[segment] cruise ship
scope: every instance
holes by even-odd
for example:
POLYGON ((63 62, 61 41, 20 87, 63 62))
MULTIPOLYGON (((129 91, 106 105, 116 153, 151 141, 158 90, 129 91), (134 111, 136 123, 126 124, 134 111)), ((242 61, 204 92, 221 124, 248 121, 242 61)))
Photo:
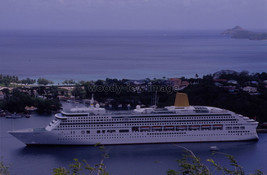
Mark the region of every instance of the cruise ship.
POLYGON ((121 111, 109 111, 101 107, 97 104, 86 108, 73 108, 67 111, 62 111, 61 113, 55 114, 55 118, 44 128, 34 128, 19 130, 9 131, 9 133, 27 145, 90 145, 103 144, 107 145, 112 144, 134 144, 157 143, 195 142, 228 141, 238 141, 257 140, 258 136, 256 130, 258 123, 254 120, 227 110, 214 107, 202 106, 190 106, 188 100, 187 95, 182 93, 177 93, 175 102, 173 106, 168 106, 164 108, 142 108, 138 105, 135 110, 121 111))

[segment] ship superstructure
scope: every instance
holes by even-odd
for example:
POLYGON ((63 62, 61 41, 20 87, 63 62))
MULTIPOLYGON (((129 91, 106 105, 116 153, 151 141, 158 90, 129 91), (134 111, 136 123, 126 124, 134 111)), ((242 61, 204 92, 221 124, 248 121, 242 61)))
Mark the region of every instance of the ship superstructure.
POLYGON ((152 143, 192 142, 227 141, 257 140, 258 136, 256 130, 258 123, 254 120, 227 110, 213 107, 201 106, 190 106, 188 102, 186 94, 179 93, 176 98, 175 105, 159 109, 155 108, 142 108, 138 105, 135 110, 127 111, 108 111, 101 107, 97 104, 88 108, 75 108, 56 114, 54 120, 44 128, 39 128, 11 131, 9 133, 28 145, 40 144, 59 145, 82 145, 109 144, 129 144, 152 143))

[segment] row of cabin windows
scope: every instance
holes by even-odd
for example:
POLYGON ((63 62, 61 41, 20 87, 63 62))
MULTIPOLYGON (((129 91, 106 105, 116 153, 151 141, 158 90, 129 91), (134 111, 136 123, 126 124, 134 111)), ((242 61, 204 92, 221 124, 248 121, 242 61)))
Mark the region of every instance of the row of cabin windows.
POLYGON ((228 133, 249 133, 251 131, 228 131, 228 133))
MULTIPOLYGON (((96 127, 110 126, 114 127, 129 126, 140 126, 140 124, 122 124, 114 125, 116 124, 112 124, 108 125, 69 125, 71 126, 65 125, 59 125, 58 128, 59 129, 77 128, 81 128, 96 127)), ((160 125, 176 125, 183 124, 181 125, 186 124, 220 124, 220 122, 210 122, 206 123, 196 122, 190 122, 186 123, 157 123, 145 124, 149 126, 160 125)), ((228 127, 225 129, 230 130, 231 127, 228 127)), ((245 129, 245 127, 240 127, 240 129, 245 129)), ((239 129, 239 127, 235 127, 234 129, 239 129)), ((230 122, 233 123, 238 123, 236 122, 230 122)))
MULTIPOLYGON (((121 126, 125 125, 127 126, 140 125, 140 123, 152 126, 155 125, 170 125, 187 124, 217 124, 221 122, 218 121, 216 122, 187 122, 183 123, 179 122, 175 122, 157 123, 159 122, 151 123, 145 123, 143 122, 131 124, 126 123, 120 124, 114 124, 98 125, 94 125, 90 124, 86 125, 82 124, 83 125, 67 124, 62 124, 57 127, 62 128, 72 128, 79 127, 77 128, 84 127, 94 127, 111 126, 121 126)), ((238 122, 230 121, 232 122, 228 122, 231 123, 236 123, 238 122)))
MULTIPOLYGON (((212 123, 210 124, 215 123, 222 122, 227 123, 225 122, 237 123, 237 120, 227 120, 221 119, 223 120, 205 120, 199 121, 199 120, 194 122, 190 121, 184 121, 186 120, 180 121, 173 121, 171 122, 175 124, 177 124, 173 122, 179 122, 179 123, 183 122, 187 122, 184 124, 188 123, 186 124, 192 124, 192 123, 196 124, 200 124, 204 122, 207 123, 212 123)), ((77 123, 62 123, 62 125, 71 125, 75 126, 75 125, 77 126, 82 124, 84 126, 85 126, 84 124, 95 124, 93 123, 86 123, 81 122, 77 123)), ((146 123, 144 122, 138 121, 136 122, 126 122, 116 123, 119 124, 133 124, 136 123, 134 124, 146 123)), ((149 122, 153 124, 153 123, 164 122, 165 124, 169 124, 165 122, 170 122, 172 121, 156 121, 154 122, 149 122)), ((111 124, 117 124, 115 123, 111 122, 113 123, 111 124)), ((104 124, 108 124, 110 123, 106 123, 104 124)))
POLYGON ((246 128, 243 126, 239 127, 235 126, 236 127, 226 127, 226 130, 230 130, 234 129, 235 130, 240 130, 238 129, 243 130, 246 128))
POLYGON ((186 134, 186 132, 176 132, 174 133, 148 133, 148 135, 167 135, 180 134, 186 134))
MULTIPOLYGON (((117 131, 115 130, 97 130, 97 134, 103 133, 101 134, 108 133, 114 133, 117 131)), ((138 131, 143 132, 147 131, 145 132, 151 131, 151 129, 142 129, 137 127, 133 127, 132 130, 134 132, 138 131)), ((152 135, 167 134, 186 134, 184 131, 184 133, 182 132, 178 132, 180 133, 148 133, 148 135, 152 135)), ((228 131, 228 133, 247 133, 250 131, 228 131)), ((152 131, 175 131, 174 129, 170 130, 171 129, 165 130, 167 129, 155 129, 153 130, 152 128, 152 131)), ((119 130, 119 133, 127 133, 130 131, 127 129, 123 129, 119 130)), ((86 130, 88 131, 81 131, 81 134, 90 134, 90 130, 86 130)), ((200 129, 201 128, 197 129, 190 129, 188 128, 188 130, 200 130, 200 129)), ((219 129, 219 130, 223 128, 213 128, 213 130, 215 130, 219 129)), ((75 134, 75 131, 71 131, 71 134, 75 134)), ((187 129, 183 129, 183 131, 187 130, 187 129)), ((177 128, 176 131, 179 131, 177 128)), ((201 130, 205 130, 206 129, 201 129, 201 130)), ((181 131, 181 129, 179 130, 181 131)))
MULTIPOLYGON (((150 118, 146 118, 142 119, 119 119, 121 120, 116 119, 106 120, 108 121, 102 120, 90 120, 88 121, 95 122, 101 121, 108 122, 122 122, 126 123, 126 122, 130 123, 134 121, 135 122, 151 121, 157 121, 168 120, 172 121, 177 120, 179 121, 180 118, 173 118, 171 119, 167 118, 163 118, 159 120, 158 119, 150 118)), ((210 120, 207 119, 205 120, 205 118, 199 118, 199 119, 204 120, 202 121, 231 121, 236 119, 227 119, 215 118, 212 120, 208 119, 210 120)), ((185 121, 190 120, 192 119, 186 119, 188 120, 183 119, 185 121)), ((198 119, 198 118, 195 118, 193 119, 198 119)))
MULTIPOLYGON (((90 116, 91 119, 108 119, 109 117, 102 116, 100 117, 92 117, 90 116)), ((84 117, 77 117, 73 119, 80 119, 85 120, 83 119, 88 119, 88 116, 84 117)))
POLYGON ((153 131, 151 132, 162 131, 191 131, 204 130, 202 131, 209 130, 223 130, 223 128, 191 128, 179 129, 175 128, 177 129, 154 129, 150 130, 152 129, 147 129, 133 130, 133 132, 149 132, 153 131))
MULTIPOLYGON (((210 129, 215 130, 221 130, 222 128, 223 127, 219 128, 213 128, 215 127, 207 128, 196 128, 194 129, 189 127, 184 129, 179 129, 174 127, 173 129, 156 129, 146 128, 148 129, 142 128, 144 129, 137 127, 132 127, 132 131, 135 132, 154 131, 174 131, 189 130, 189 131, 196 130, 212 130, 210 129)), ((115 130, 97 130, 97 132, 98 134, 103 133, 103 134, 107 132, 108 133, 114 133, 117 131, 115 130)), ((119 133, 127 133, 130 131, 127 129, 123 129, 119 130, 119 133)), ((81 131, 81 134, 90 134, 90 130, 85 131, 81 131)), ((73 131, 72 131, 72 132, 76 133, 73 131)))
POLYGON ((74 119, 70 119, 65 122, 73 122, 90 121, 121 121, 128 120, 135 121, 152 120, 163 120, 178 119, 214 119, 231 118, 235 118, 232 116, 222 116, 218 117, 202 116, 200 117, 166 117, 162 118, 154 117, 135 118, 131 118, 115 119, 108 119, 108 117, 95 117, 87 118, 89 117, 83 118, 79 117, 74 119), (105 120, 106 119, 108 120, 105 120))
MULTIPOLYGON (((224 136, 233 135, 246 134, 246 135, 250 133, 245 132, 247 133, 237 133, 231 134, 233 133, 229 134, 231 133, 226 134, 222 133, 223 134, 184 134, 182 135, 187 137, 188 136, 198 136, 196 137, 203 136, 224 136)), ((160 137, 173 136, 177 136, 175 135, 165 135, 165 133, 156 133, 160 135, 151 135, 154 133, 149 134, 153 137, 153 136, 156 137, 160 137), (162 135, 164 136, 161 136, 162 135)))
MULTIPOLYGON (((114 133, 117 131, 115 130, 97 130, 97 132, 98 134, 103 133, 114 133)), ((87 131, 81 131, 81 134, 90 134, 90 130, 85 130, 87 131)), ((119 130, 119 132, 129 132, 129 130, 119 130)))
MULTIPOLYGON (((117 131, 115 130, 97 130, 97 132, 98 134, 103 133, 103 134, 106 133, 114 133, 117 131)), ((118 131, 120 132, 118 133, 126 133, 130 131, 126 129, 122 129, 118 131)), ((90 130, 89 133, 88 132, 87 130, 87 134, 89 134, 90 134, 90 130)), ((83 131, 80 133, 84 134, 83 131)))
POLYGON ((161 118, 156 117, 152 117, 136 118, 129 118, 117 119, 113 119, 111 120, 118 121, 122 121, 126 119, 127 120, 132 120, 136 121, 143 120, 141 121, 146 120, 171 120, 178 119, 176 120, 183 119, 188 119, 186 120, 191 119, 230 119, 235 117, 231 116, 224 116, 216 117, 212 116, 214 117, 206 116, 203 116, 199 117, 163 117, 165 118, 159 117, 161 118))
MULTIPOLYGON (((246 133, 237 133, 219 134, 194 134, 178 133, 154 133, 158 135, 155 135, 152 133, 151 132, 149 138, 153 137, 158 137, 156 138, 163 137, 177 137, 177 135, 180 135, 188 137, 189 136, 197 137, 210 136, 221 136, 236 135, 240 135, 244 134, 248 135, 249 134, 254 134, 252 133, 244 132, 246 133)), ((88 138, 90 139, 123 139, 126 137, 121 137, 110 135, 112 136, 105 135, 107 136, 98 136, 88 138)), ((69 137, 67 138, 58 138, 58 140, 79 140, 86 141, 85 138, 69 137)), ((130 136, 130 138, 148 138, 147 136, 142 136, 143 135, 139 136, 130 136)))

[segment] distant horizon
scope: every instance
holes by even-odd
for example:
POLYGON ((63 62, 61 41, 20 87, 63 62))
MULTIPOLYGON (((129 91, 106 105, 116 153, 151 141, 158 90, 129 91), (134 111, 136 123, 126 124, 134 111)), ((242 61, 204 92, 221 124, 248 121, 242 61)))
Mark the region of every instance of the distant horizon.
POLYGON ((227 29, 239 25, 248 30, 267 29, 267 0, 200 0, 133 0, 44 0, 9 1, 3 0, 0 3, 0 30, 104 30, 155 30, 185 30, 198 29, 202 30, 227 29))
MULTIPOLYGON (((45 76, 20 76, 12 74, 4 74, 0 72, 0 74, 5 76, 7 75, 11 76, 15 76, 19 78, 19 80, 23 80, 24 79, 29 78, 37 81, 39 78, 43 78, 49 80, 53 82, 53 84, 59 84, 66 80, 72 80, 76 82, 76 83, 80 81, 93 81, 110 79, 114 79, 123 80, 123 79, 128 80, 140 80, 151 79, 149 80, 158 79, 162 79, 167 78, 165 79, 174 78, 186 78, 184 79, 196 78, 196 76, 187 76, 183 75, 177 76, 173 76, 167 77, 169 76, 155 77, 150 77, 136 78, 119 77, 121 78, 115 77, 110 77, 95 79, 77 79, 73 78, 59 79, 54 79, 50 76, 51 78, 48 78, 44 75, 45 76)), ((204 74, 198 74, 198 78, 202 79, 204 77, 202 76, 213 75, 218 72, 227 71, 233 71, 237 73, 246 72, 248 72, 249 75, 251 75, 259 73, 259 74, 263 73, 267 73, 267 71, 257 72, 251 72, 247 70, 238 71, 234 70, 228 70, 222 69, 212 73, 204 74)), ((49 77, 49 75, 47 75, 48 77, 49 77)))
MULTIPOLYGON (((149 32, 172 32, 207 32, 211 31, 216 32, 214 31, 222 32, 225 30, 230 29, 239 25, 235 25, 235 26, 223 28, 221 29, 181 29, 74 29, 76 30, 70 29, 0 29, 0 32, 149 32)), ((246 30, 248 30, 254 32, 267 32, 267 28, 246 28, 242 26, 239 26, 246 30)))

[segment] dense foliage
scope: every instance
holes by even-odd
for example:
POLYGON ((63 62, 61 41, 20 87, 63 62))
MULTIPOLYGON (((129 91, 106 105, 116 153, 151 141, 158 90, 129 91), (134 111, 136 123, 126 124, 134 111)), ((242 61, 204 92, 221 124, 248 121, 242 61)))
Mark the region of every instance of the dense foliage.
MULTIPOLYGON (((229 91, 223 88, 215 86, 213 80, 209 77, 205 77, 198 83, 200 84, 191 85, 183 91, 188 94, 191 105, 200 105, 213 106, 230 110, 235 112, 249 117, 254 118, 261 122, 267 122, 267 107, 266 109, 267 103, 267 88, 263 87, 259 84, 259 95, 251 95, 248 93, 243 91, 239 91, 235 93, 229 93, 229 91)), ((241 84, 249 81, 246 81, 252 77, 244 77, 240 76, 242 77, 236 78, 241 84)), ((263 74, 262 73, 262 77, 267 79, 266 74, 267 73, 263 74)), ((225 75, 221 77, 227 77, 225 75)), ((257 76, 259 75, 254 75, 257 76)))
MULTIPOLYGON (((31 94, 17 94, 14 91, 14 97, 8 95, 9 92, 4 92, 7 90, 1 90, 10 98, 6 98, 0 105, 5 109, 18 112, 23 111, 24 106, 33 104, 39 106, 39 112, 46 112, 58 108, 57 96, 67 94, 66 97, 74 96, 75 100, 90 99, 94 94, 94 98, 108 109, 122 109, 135 108, 136 105, 150 106, 155 104, 159 107, 173 105, 175 97, 177 91, 188 93, 190 104, 193 105, 203 105, 224 108, 249 117, 254 118, 261 122, 267 122, 267 73, 264 72, 260 73, 250 74, 246 71, 239 72, 231 71, 231 73, 224 73, 211 75, 207 75, 201 78, 196 74, 195 78, 187 79, 183 77, 180 80, 189 82, 189 86, 183 89, 175 89, 165 77, 158 79, 128 80, 124 79, 120 80, 116 79, 111 79, 92 81, 81 81, 78 83, 72 80, 66 80, 62 83, 74 88, 70 93, 63 91, 69 91, 65 89, 61 90, 54 86, 49 87, 45 86, 31 87, 31 91, 36 90, 39 96, 45 97, 44 99, 35 97, 31 94), (249 87, 256 88, 256 93, 250 93, 243 90, 244 87, 249 87), (216 79, 221 80, 219 83, 216 79), (232 91, 228 90, 233 87, 232 91)), ((0 75, 0 84, 7 84, 11 82, 22 82, 28 84, 32 84, 35 80, 30 79, 20 80, 15 76, 6 76, 0 75)), ((41 85, 51 84, 52 82, 43 78, 39 78, 37 82, 41 85)))
MULTIPOLYGON (((262 123, 263 122, 267 122, 267 89, 263 81, 267 79, 267 73, 259 73, 251 75, 244 71, 240 73, 228 74, 222 74, 217 78, 229 80, 235 80, 237 83, 235 91, 231 92, 226 88, 230 86, 227 82, 222 84, 221 86, 216 86, 213 76, 211 75, 204 76, 202 79, 198 78, 194 79, 183 79, 189 81, 190 85, 186 88, 180 91, 188 94, 190 105, 199 105, 212 106, 230 110, 243 115, 247 116, 251 118, 255 118, 262 123), (258 94, 253 95, 241 89, 246 86, 257 87, 258 94)), ((169 106, 174 104, 175 97, 177 90, 173 89, 163 91, 157 88, 169 87, 164 79, 146 79, 143 85, 138 85, 130 84, 125 80, 107 79, 104 81, 99 80, 95 82, 83 82, 76 85, 72 93, 77 99, 91 98, 93 93, 95 98, 96 99, 101 102, 105 102, 107 109, 111 104, 113 109, 118 109, 119 104, 122 104, 122 108, 127 109, 127 104, 130 104, 133 109, 137 105, 144 105, 148 106, 156 104, 159 107, 169 106), (156 89, 149 89, 150 86, 156 87, 156 89), (119 87, 119 91, 115 89, 119 87)))
POLYGON ((19 113, 26 112, 25 107, 28 106, 34 106, 37 108, 37 112, 40 113, 51 113, 52 111, 56 111, 60 109, 61 105, 59 101, 59 100, 51 98, 51 99, 46 98, 36 97, 27 93, 22 92, 18 89, 15 89, 11 92, 10 93, 7 89, 6 91, 6 95, 7 93, 5 100, 1 101, 0 104, 0 109, 6 110, 12 113, 17 112, 15 113, 19 113))

